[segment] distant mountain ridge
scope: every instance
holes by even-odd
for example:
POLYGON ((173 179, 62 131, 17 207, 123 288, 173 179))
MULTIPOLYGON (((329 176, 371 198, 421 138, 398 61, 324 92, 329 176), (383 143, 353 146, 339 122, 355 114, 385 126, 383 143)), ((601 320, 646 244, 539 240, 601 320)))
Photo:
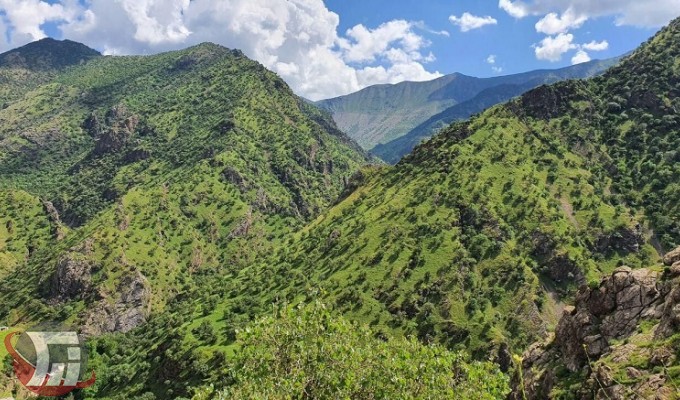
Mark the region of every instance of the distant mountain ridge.
POLYGON ((79 64, 93 58, 100 57, 101 53, 82 44, 68 40, 58 40, 50 38, 46 38, 28 44, 25 46, 11 50, 0 55, 0 67, 5 68, 23 68, 31 70, 48 71, 57 70, 66 67, 79 64))
POLYGON ((317 102, 320 107, 332 113, 337 125, 363 147, 388 162, 395 163, 414 148, 421 141, 455 120, 467 118, 491 106, 508 100, 538 86, 568 79, 584 78, 598 75, 617 63, 621 58, 598 60, 556 70, 539 70, 506 76, 487 78, 476 78, 457 73, 426 82, 405 82, 394 85, 375 85, 349 95, 317 102))

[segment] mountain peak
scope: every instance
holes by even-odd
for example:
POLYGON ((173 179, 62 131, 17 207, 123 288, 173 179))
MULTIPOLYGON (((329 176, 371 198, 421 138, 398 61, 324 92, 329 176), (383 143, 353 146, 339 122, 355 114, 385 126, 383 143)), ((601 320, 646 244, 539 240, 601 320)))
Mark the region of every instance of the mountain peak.
POLYGON ((0 67, 17 68, 21 68, 39 71, 45 71, 62 69, 66 67, 84 62, 102 55, 97 51, 90 48, 83 44, 69 40, 58 40, 47 37, 1 54, 0 55, 0 67))

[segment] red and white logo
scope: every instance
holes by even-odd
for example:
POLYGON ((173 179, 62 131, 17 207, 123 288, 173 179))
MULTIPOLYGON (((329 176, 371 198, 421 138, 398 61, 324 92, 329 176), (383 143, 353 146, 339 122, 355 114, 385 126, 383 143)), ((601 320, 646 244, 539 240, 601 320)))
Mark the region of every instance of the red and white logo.
POLYGON ((18 380, 30 391, 41 396, 56 397, 65 395, 77 389, 83 389, 92 386, 96 380, 94 371, 87 381, 80 381, 80 377, 83 370, 83 351, 80 340, 76 332, 13 332, 5 337, 4 344, 13 361, 14 371, 18 380))

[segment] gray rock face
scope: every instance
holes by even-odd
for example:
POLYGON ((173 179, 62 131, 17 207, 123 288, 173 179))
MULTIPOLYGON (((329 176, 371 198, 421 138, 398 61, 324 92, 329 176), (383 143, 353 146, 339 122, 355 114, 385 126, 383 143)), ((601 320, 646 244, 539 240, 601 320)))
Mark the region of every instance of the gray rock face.
POLYGON ((50 279, 48 297, 50 300, 58 302, 82 299, 90 296, 92 292, 91 281, 91 274, 98 269, 100 266, 89 258, 92 252, 92 241, 89 240, 80 246, 73 248, 64 256, 58 261, 56 270, 50 279))
POLYGON ((676 263, 680 261, 680 247, 668 253, 664 256, 664 264, 667 266, 671 266, 676 263))
MULTIPOLYGON (((676 361, 675 351, 666 347, 660 341, 680 332, 680 273, 674 275, 672 267, 663 278, 660 273, 647 269, 633 270, 625 266, 617 269, 596 288, 583 286, 578 292, 574 306, 566 306, 553 337, 543 343, 535 343, 523 354, 522 365, 524 388, 520 388, 518 378, 514 377, 512 399, 549 399, 551 391, 556 384, 555 369, 563 367, 573 373, 587 372, 583 384, 575 398, 588 399, 598 398, 627 399, 632 391, 644 397, 648 395, 657 396, 652 398, 666 399, 670 389, 667 379, 663 374, 652 373, 651 367, 673 365, 676 361), (625 386, 613 379, 611 367, 597 361, 605 357, 611 365, 625 365, 634 359, 647 359, 650 366, 649 371, 628 367, 623 369, 634 382, 625 386), (655 327, 645 333, 640 328, 641 321, 648 321, 655 327), (659 340, 659 345, 652 348, 636 343, 648 343, 652 340, 659 340)), ((680 257, 680 249, 668 254, 664 261, 668 265, 675 265, 680 257)))
POLYGON ((658 273, 644 269, 634 271, 626 267, 621 267, 614 271, 611 277, 606 278, 597 289, 584 288, 580 290, 576 300, 576 306, 567 308, 557 327, 555 343, 564 356, 565 364, 570 371, 575 372, 581 369, 586 363, 588 358, 598 358, 607 350, 611 340, 624 338, 635 330, 641 318, 655 316, 656 307, 661 303, 660 291, 657 287, 658 273))
POLYGON ((680 286, 675 284, 662 306, 661 317, 660 323, 655 332, 655 339, 665 339, 679 332, 680 332, 680 286))
POLYGON ((129 143, 139 123, 139 119, 135 116, 130 114, 124 106, 120 105, 109 110, 106 115, 105 120, 105 124, 103 127, 96 118, 90 117, 84 124, 91 134, 94 132, 96 141, 94 155, 100 155, 120 151, 129 143))
POLYGON ((52 202, 46 200, 42 202, 44 210, 48 215, 53 226, 53 234, 58 241, 63 240, 65 234, 62 222, 59 215, 58 211, 52 202))
POLYGON ((612 251, 617 251, 625 253, 638 253, 642 244, 643 245, 645 241, 644 235, 641 227, 639 224, 634 227, 624 227, 611 234, 601 236, 597 241, 595 247, 595 251, 605 254, 612 251))
POLYGON ((146 322, 149 312, 149 305, 151 294, 146 278, 140 273, 123 279, 117 289, 118 299, 113 299, 109 296, 103 294, 104 299, 97 303, 86 316, 83 333, 87 335, 100 335, 104 333, 118 332, 125 333, 137 328, 146 322))

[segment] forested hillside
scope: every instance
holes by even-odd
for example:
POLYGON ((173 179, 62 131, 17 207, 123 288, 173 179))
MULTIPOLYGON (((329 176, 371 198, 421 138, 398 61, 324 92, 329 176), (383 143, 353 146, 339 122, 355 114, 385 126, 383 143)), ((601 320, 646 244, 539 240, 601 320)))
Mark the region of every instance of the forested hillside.
MULTIPOLYGON (((169 302, 203 293, 203 282, 235 275, 280 244, 283 238, 331 204, 343 190, 346 179, 367 160, 366 155, 337 128, 329 117, 295 96, 280 78, 236 51, 209 44, 150 57, 96 57, 83 64, 62 62, 61 56, 41 55, 40 46, 56 45, 55 51, 68 44, 48 41, 26 46, 0 58, 34 60, 40 71, 50 70, 49 82, 18 94, 0 113, 0 289, 0 326, 27 326, 45 320, 67 321, 90 335, 129 332, 165 310, 169 302)), ((102 370, 102 384, 112 385, 102 370)))

